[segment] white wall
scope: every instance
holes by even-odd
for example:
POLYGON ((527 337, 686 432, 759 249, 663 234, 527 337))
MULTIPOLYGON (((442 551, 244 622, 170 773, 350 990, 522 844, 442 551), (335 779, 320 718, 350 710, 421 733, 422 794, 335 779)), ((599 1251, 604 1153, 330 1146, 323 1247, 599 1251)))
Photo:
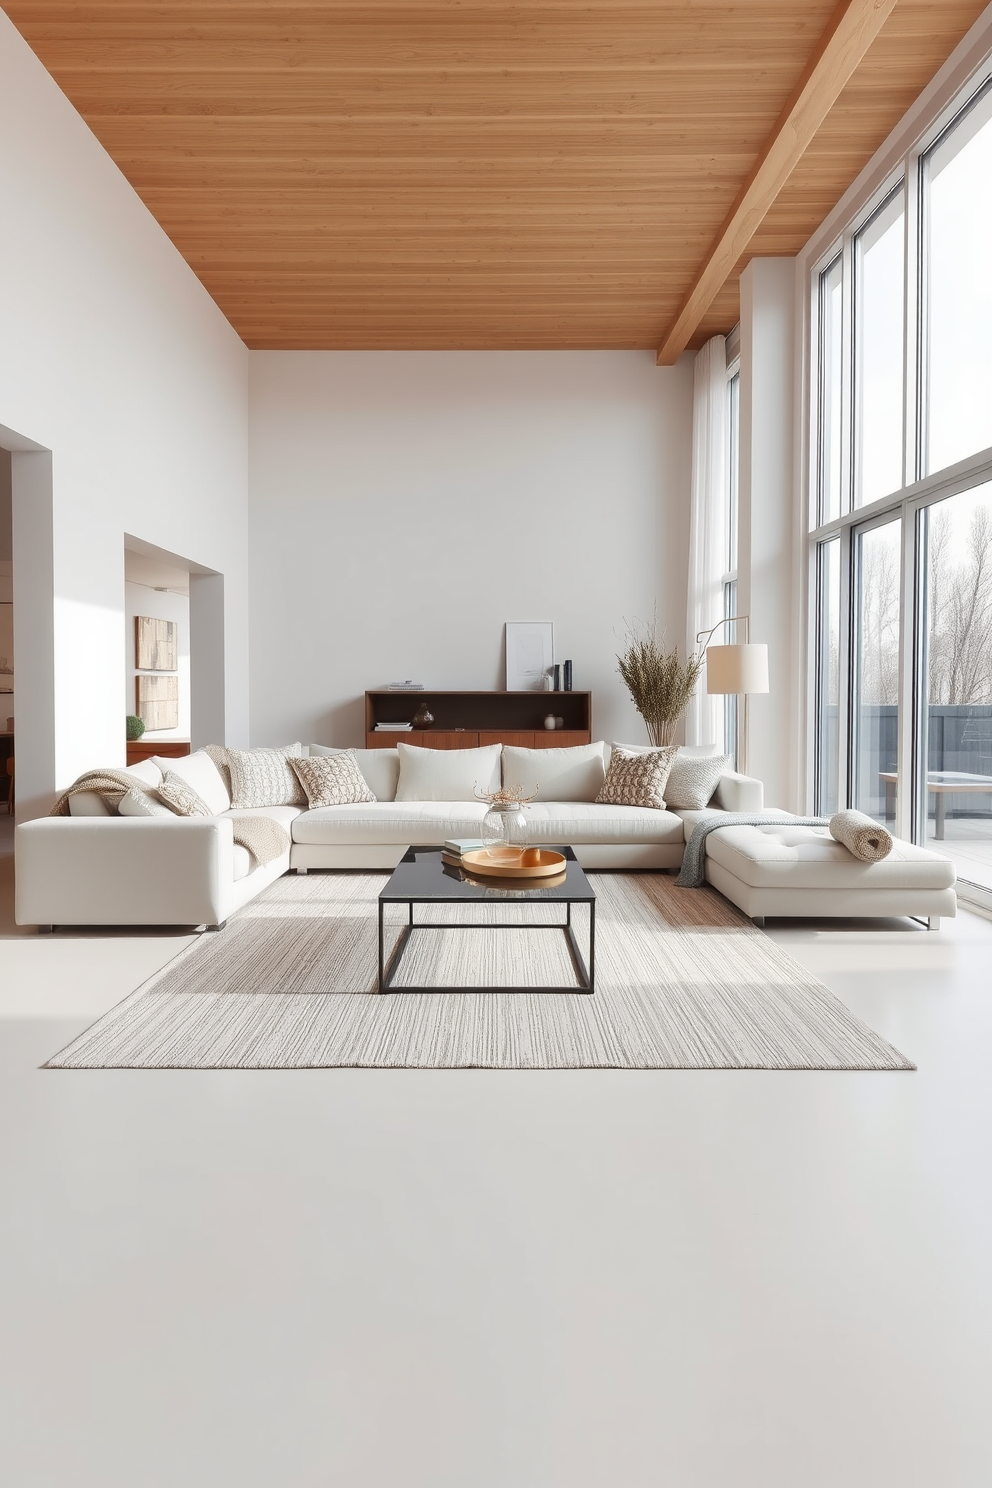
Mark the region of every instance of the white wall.
POLYGON ((596 736, 636 741, 647 738, 614 667, 627 619, 650 618, 655 604, 670 641, 682 643, 685 620, 692 379, 691 355, 669 370, 657 368, 650 353, 265 353, 250 357, 252 742, 260 744, 312 739, 346 745, 362 742, 364 690, 398 679, 413 677, 435 688, 502 688, 504 621, 553 619, 557 656, 573 658, 576 688, 593 689, 596 736))
POLYGON ((8 20, 0 12, 0 189, 4 226, 0 238, 3 332, 0 342, 0 425, 52 454, 49 495, 44 455, 14 454, 14 587, 27 598, 17 606, 18 746, 19 806, 28 815, 47 809, 52 791, 94 764, 123 762, 125 745, 121 716, 121 629, 124 622, 123 538, 126 531, 224 575, 226 648, 225 731, 231 743, 247 738, 247 351, 155 222, 8 20), (50 512, 18 505, 50 502, 50 512))
POLYGON ((749 772, 764 781, 766 804, 791 809, 797 804, 797 673, 802 629, 798 607, 799 577, 795 570, 795 526, 800 516, 793 461, 794 409, 794 316, 796 261, 792 257, 754 258, 741 275, 740 437, 738 610, 750 616, 750 638, 768 645, 769 693, 749 697, 749 772))
MULTIPOLYGON (((12 606, 12 518, 11 457, 8 451, 0 448, 0 604, 12 606)), ((4 690, 12 685, 12 678, 0 671, 0 731, 5 730, 7 719, 15 714, 15 694, 4 690)), ((10 627, 11 610, 0 611, 0 667, 11 668, 13 663, 12 646, 8 639, 10 627)))
POLYGON ((136 714, 136 650, 135 617, 140 615, 174 622, 177 626, 178 650, 179 714, 177 727, 170 729, 146 730, 142 737, 147 740, 159 739, 188 740, 190 736, 190 608, 188 596, 158 590, 144 584, 127 581, 125 585, 125 662, 124 715, 136 714))

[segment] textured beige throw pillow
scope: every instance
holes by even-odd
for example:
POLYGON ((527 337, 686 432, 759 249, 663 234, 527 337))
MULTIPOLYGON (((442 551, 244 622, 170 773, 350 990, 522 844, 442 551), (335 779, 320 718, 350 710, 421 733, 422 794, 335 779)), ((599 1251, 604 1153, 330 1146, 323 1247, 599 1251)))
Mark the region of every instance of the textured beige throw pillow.
POLYGON ((232 809, 248 809, 279 805, 306 805, 306 793, 289 763, 289 756, 280 749, 256 749, 248 751, 228 749, 227 762, 230 770, 232 809))
POLYGON ((677 748, 672 746, 634 753, 628 751, 618 744, 613 744, 609 766, 604 783, 596 798, 596 803, 666 809, 664 790, 677 748))
POLYGON ((732 763, 730 755, 700 756, 690 755, 680 748, 674 758, 666 788, 666 800, 669 808, 680 809, 701 810, 707 807, 723 775, 731 771, 732 763))
POLYGON ((211 816, 215 814, 210 807, 192 788, 188 783, 177 774, 168 770, 158 788, 158 795, 165 804, 171 807, 176 814, 184 816, 211 816))
POLYGON ((339 754, 317 757, 290 758, 290 764, 304 788, 310 808, 314 808, 373 802, 377 799, 368 786, 359 768, 354 753, 347 751, 339 754))

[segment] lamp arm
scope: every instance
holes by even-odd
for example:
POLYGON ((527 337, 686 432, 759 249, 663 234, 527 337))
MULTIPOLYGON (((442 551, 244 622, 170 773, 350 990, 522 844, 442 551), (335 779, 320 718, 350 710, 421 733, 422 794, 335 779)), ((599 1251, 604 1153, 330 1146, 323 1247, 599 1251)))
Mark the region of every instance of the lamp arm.
POLYGON ((749 642, 749 617, 745 615, 735 615, 723 618, 707 631, 700 631, 695 638, 697 646, 701 641, 706 645, 715 631, 723 625, 738 622, 744 623, 744 645, 749 642))

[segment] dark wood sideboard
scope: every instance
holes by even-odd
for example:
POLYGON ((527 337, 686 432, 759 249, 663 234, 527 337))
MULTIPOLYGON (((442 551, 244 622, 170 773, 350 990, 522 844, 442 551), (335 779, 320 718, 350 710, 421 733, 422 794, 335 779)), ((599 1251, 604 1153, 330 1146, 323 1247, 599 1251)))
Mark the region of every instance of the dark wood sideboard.
POLYGON ((415 746, 439 749, 463 749, 498 743, 533 748, 568 747, 592 742, 592 696, 591 692, 415 691, 374 690, 365 693, 365 748, 393 748, 399 741, 415 746), (376 724, 409 722, 424 703, 435 718, 431 728, 396 731, 377 729, 376 724), (548 713, 564 719, 562 729, 546 730, 543 721, 548 713))
POLYGON ((189 755, 191 751, 190 741, 168 740, 141 740, 127 741, 127 764, 131 765, 155 756, 170 758, 177 758, 189 755))

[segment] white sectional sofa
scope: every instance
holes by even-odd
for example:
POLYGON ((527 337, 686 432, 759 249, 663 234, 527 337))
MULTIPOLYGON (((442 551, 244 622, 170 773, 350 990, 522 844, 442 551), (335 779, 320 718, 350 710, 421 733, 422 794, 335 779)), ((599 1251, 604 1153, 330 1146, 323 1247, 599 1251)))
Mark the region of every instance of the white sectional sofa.
MULTIPOLYGON (((477 838, 487 806, 471 797, 467 755, 483 751, 409 751, 425 769, 423 786, 402 782, 397 749, 353 751, 375 801, 310 809, 288 804, 234 811, 224 777, 204 752, 161 765, 187 775, 215 814, 207 817, 113 815, 98 795, 73 796, 70 816, 42 818, 16 828, 16 922, 43 925, 203 925, 215 928, 288 869, 392 870, 410 844, 441 845, 448 838, 477 838), (236 819, 257 813, 279 821, 290 835, 286 852, 262 867, 232 838, 236 819), (443 799, 446 779, 454 780, 453 799, 443 799)), ((900 841, 882 863, 863 864, 821 830, 802 827, 783 811, 778 821, 761 826, 727 826, 709 835, 706 846, 706 879, 756 920, 768 915, 852 916, 911 915, 930 920, 955 914, 954 869, 949 861, 900 841)), ((695 823, 721 813, 759 814, 763 808, 763 785, 754 779, 724 770, 705 810, 597 805, 593 799, 607 759, 606 745, 572 751, 497 751, 494 773, 483 785, 545 772, 544 786, 528 809, 531 841, 570 845, 585 868, 676 870, 695 823), (554 759, 582 755, 576 763, 554 759)), ((131 769, 137 781, 153 787, 162 777, 151 760, 131 769)), ((338 753, 313 744, 309 753, 338 753)))
MULTIPOLYGON (((396 800, 400 760, 396 749, 353 751, 376 801, 315 809, 281 805, 258 809, 284 824, 292 840, 286 854, 261 868, 233 840, 233 820, 247 812, 232 810, 226 784, 217 772, 221 793, 211 796, 218 813, 211 817, 125 817, 111 813, 99 796, 72 797, 69 816, 41 818, 16 828, 16 922, 23 924, 87 925, 184 924, 217 926, 288 869, 392 870, 410 844, 441 845, 449 837, 477 837, 487 808, 480 800, 396 800)), ((527 808, 534 841, 570 845, 587 868, 674 869, 681 863, 685 840, 683 818, 675 811, 595 804, 591 799, 546 800, 541 796, 527 808)), ((728 811, 759 811, 763 788, 756 780, 726 771, 715 788, 713 807, 728 811)), ((187 759, 161 761, 166 768, 188 772, 204 795, 203 771, 217 769, 202 752, 187 759)), ((162 774, 153 760, 130 769, 140 783, 155 786, 162 774)), ((458 770, 457 751, 430 751, 445 756, 437 768, 458 770)), ((548 769, 561 751, 532 751, 548 769)), ((592 786, 573 783, 572 793, 592 786)), ((314 744, 312 753, 332 752, 314 744)))

